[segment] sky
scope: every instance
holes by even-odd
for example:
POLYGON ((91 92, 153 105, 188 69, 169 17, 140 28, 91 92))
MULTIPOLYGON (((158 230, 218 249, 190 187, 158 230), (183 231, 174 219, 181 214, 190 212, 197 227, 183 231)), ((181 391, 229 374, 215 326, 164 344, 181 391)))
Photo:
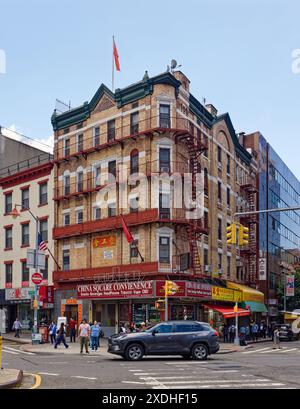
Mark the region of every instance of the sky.
POLYGON ((50 144, 53 133, 50 119, 54 109, 56 98, 68 102, 74 107, 90 100, 102 82, 111 88, 112 64, 112 34, 115 38, 120 58, 121 72, 115 75, 117 88, 122 88, 142 79, 146 69, 151 77, 165 71, 171 59, 175 58, 191 82, 191 93, 201 101, 206 98, 207 103, 213 103, 220 113, 229 112, 236 131, 250 132, 259 130, 296 175, 300 179, 300 161, 297 156, 300 151, 300 70, 293 70, 293 50, 300 50, 300 33, 299 26, 300 4, 298 0, 145 0, 115 0, 110 2, 98 0, 0 0, 0 125, 19 131, 28 136, 50 144), (3 54, 5 58, 5 74, 3 68, 3 54))

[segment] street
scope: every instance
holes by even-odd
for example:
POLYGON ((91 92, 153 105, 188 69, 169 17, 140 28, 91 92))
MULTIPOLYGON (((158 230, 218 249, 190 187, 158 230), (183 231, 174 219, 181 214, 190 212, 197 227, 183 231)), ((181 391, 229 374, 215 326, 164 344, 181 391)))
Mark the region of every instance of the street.
POLYGON ((253 348, 246 349, 235 353, 213 355, 206 361, 185 360, 180 357, 147 357, 138 362, 130 362, 106 353, 104 346, 100 352, 88 355, 48 354, 39 355, 20 350, 20 345, 11 341, 4 341, 3 356, 4 368, 15 368, 22 369, 25 375, 20 389, 36 388, 43 389, 115 389, 122 388, 130 390, 135 389, 260 389, 300 389, 300 341, 282 343, 282 350, 273 350, 271 342, 255 344, 253 348))

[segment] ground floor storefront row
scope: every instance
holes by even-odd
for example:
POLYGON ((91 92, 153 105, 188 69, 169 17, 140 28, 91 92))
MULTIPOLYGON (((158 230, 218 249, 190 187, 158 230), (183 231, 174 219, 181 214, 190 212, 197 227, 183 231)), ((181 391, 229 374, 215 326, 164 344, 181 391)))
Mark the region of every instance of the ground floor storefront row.
MULTIPOLYGON (((147 280, 145 281, 117 281, 105 283, 78 285, 73 289, 64 290, 56 289, 55 294, 55 316, 66 316, 68 322, 71 317, 79 324, 84 317, 90 322, 96 320, 101 323, 106 336, 118 332, 121 322, 128 326, 133 322, 138 326, 143 322, 148 324, 161 321, 165 319, 164 300, 164 280, 147 280)), ((251 288, 252 297, 256 302, 245 299, 246 289, 242 289, 219 287, 204 283, 184 280, 180 281, 174 280, 177 286, 177 292, 168 298, 168 318, 172 320, 196 320, 208 322, 217 329, 225 325, 231 325, 235 320, 234 304, 239 302, 239 319, 241 324, 252 321, 260 321, 265 313, 261 311, 254 311, 258 305, 264 305, 263 294, 251 288), (247 306, 247 302, 252 302, 252 306, 247 306)), ((251 298, 248 293, 246 297, 251 298)))

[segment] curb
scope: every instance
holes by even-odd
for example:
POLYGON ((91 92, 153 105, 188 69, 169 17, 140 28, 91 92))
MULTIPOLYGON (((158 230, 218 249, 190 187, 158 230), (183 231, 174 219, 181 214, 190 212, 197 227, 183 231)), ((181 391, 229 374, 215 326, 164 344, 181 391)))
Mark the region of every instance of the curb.
MULTIPOLYGON (((58 353, 54 351, 36 351, 33 349, 27 349, 25 345, 23 346, 21 346, 20 349, 25 352, 33 353, 37 355, 64 355, 75 356, 80 355, 80 352, 78 348, 78 352, 71 353, 67 353, 63 352, 58 353)), ((90 353, 88 354, 85 353, 81 355, 86 355, 94 357, 98 357, 109 356, 111 355, 109 354, 104 351, 97 354, 93 354, 90 350, 90 353)))
POLYGON ((15 387, 21 384, 21 383, 23 379, 23 370, 19 370, 18 376, 16 380, 9 382, 5 383, 1 383, 0 385, 0 389, 10 389, 15 387))
POLYGON ((6 341, 16 342, 17 343, 26 345, 27 344, 31 344, 31 340, 28 340, 17 338, 6 337, 5 335, 2 335, 2 339, 6 341))
POLYGON ((217 355, 224 354, 228 354, 238 352, 240 351, 238 349, 234 349, 232 350, 222 351, 218 351, 217 355))

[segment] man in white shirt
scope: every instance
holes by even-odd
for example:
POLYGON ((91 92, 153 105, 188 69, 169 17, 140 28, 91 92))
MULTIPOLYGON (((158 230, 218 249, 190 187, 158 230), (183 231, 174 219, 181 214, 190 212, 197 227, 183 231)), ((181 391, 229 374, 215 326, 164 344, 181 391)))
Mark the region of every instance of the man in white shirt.
POLYGON ((86 319, 83 319, 83 322, 80 324, 79 329, 80 347, 80 354, 84 353, 83 352, 83 346, 85 346, 86 353, 89 353, 88 348, 88 346, 90 334, 91 328, 90 330, 90 325, 88 324, 86 319))

